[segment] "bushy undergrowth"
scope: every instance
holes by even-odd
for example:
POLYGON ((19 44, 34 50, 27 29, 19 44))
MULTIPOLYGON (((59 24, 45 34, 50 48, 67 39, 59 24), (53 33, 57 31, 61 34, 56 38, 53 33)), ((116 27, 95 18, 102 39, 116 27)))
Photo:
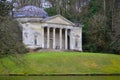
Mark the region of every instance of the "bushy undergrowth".
POLYGON ((8 54, 21 53, 26 53, 27 51, 27 50, 24 46, 22 42, 21 33, 20 27, 17 21, 9 17, 0 17, 0 56, 8 54))

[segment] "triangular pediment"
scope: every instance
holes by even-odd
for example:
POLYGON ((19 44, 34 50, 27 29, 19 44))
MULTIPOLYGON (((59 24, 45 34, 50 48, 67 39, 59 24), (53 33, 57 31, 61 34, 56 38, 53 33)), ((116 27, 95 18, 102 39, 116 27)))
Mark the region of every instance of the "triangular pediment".
POLYGON ((57 15, 55 16, 49 17, 43 20, 43 22, 50 23, 58 24, 71 25, 75 25, 73 23, 62 16, 61 15, 57 15))

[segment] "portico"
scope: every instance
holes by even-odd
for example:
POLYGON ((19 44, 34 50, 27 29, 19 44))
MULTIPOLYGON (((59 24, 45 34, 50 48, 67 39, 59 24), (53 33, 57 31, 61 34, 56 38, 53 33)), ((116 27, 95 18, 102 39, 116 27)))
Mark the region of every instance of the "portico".
POLYGON ((72 28, 73 27, 65 25, 53 24, 55 25, 49 24, 45 24, 47 25, 43 25, 42 28, 42 48, 54 49, 67 50, 71 48, 69 47, 68 49, 68 44, 70 46, 71 45, 69 39, 67 38, 71 36, 70 35, 72 28))

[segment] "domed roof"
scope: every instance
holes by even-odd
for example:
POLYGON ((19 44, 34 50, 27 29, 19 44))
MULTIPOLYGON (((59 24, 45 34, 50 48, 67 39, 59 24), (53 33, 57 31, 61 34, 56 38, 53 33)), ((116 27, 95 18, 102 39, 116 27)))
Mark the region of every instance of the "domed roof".
POLYGON ((48 16, 47 12, 46 12, 41 8, 34 6, 26 6, 24 7, 19 9, 15 11, 14 10, 13 16, 16 17, 39 17, 44 18, 48 16))

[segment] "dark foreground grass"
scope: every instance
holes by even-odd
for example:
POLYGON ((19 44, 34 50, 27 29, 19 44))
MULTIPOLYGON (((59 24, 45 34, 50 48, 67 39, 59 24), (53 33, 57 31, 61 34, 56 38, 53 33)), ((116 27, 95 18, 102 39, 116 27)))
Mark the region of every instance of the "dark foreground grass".
POLYGON ((120 73, 120 57, 119 55, 107 54, 93 53, 89 53, 71 52, 43 52, 39 53, 30 53, 23 55, 11 56, 5 57, 1 59, 0 60, 1 65, 0 66, 0 74, 116 74, 120 73))

